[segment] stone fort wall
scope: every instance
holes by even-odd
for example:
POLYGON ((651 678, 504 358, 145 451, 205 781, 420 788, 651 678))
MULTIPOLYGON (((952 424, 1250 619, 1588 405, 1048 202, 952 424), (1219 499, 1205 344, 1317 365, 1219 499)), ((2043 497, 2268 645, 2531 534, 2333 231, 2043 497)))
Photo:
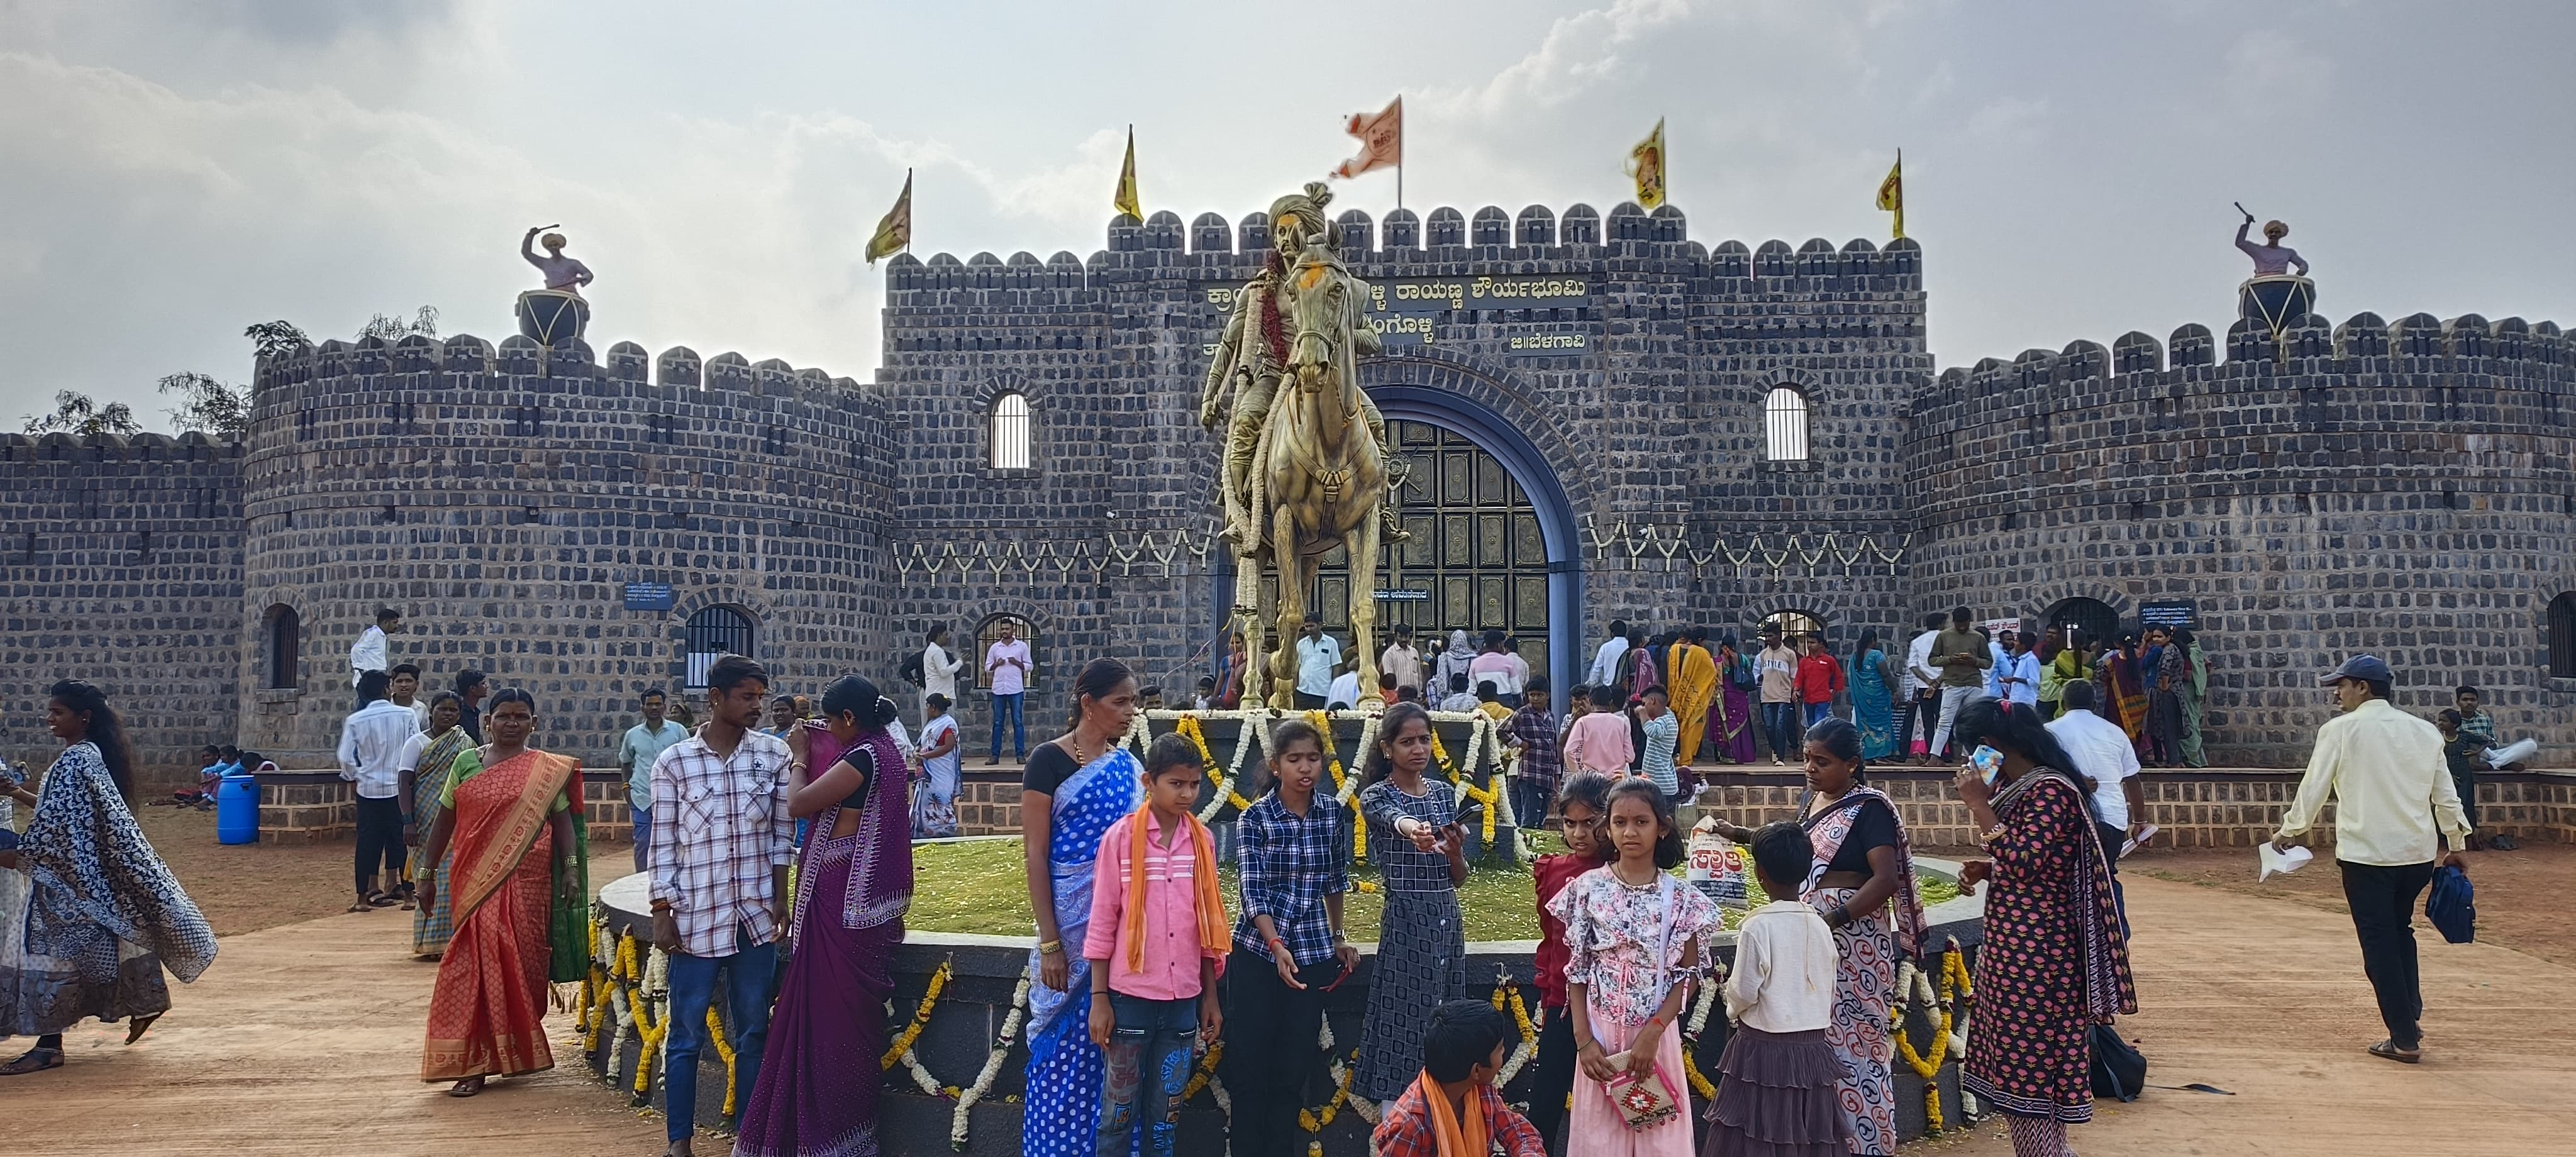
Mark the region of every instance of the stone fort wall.
MULTIPOLYGON (((1505 277, 1581 285, 1564 299, 1462 297, 1453 309, 1412 315, 1430 340, 1398 340, 1360 371, 1374 393, 1405 387, 1463 400, 1525 438, 1564 491, 1568 526, 1561 566, 1581 570, 1584 649, 1619 616, 1742 631, 1777 609, 1806 609, 1842 629, 1899 619, 1907 522, 1901 507, 1901 405, 1933 368, 1924 346, 1920 255, 1913 243, 1698 244, 1678 209, 1557 212, 1544 207, 1339 215, 1344 260, 1374 286, 1505 277), (1763 398, 1780 384, 1805 392, 1813 415, 1810 460, 1765 462, 1763 398), (1581 341, 1577 356, 1525 354, 1531 336, 1581 341)), ((1213 541, 1221 434, 1198 426, 1199 392, 1230 292, 1257 272, 1268 242, 1268 216, 1181 218, 1166 212, 1112 223, 1099 253, 895 259, 888 274, 884 363, 876 385, 895 421, 901 595, 892 612, 911 646, 930 620, 968 631, 991 613, 1025 614, 1037 624, 1042 674, 1029 708, 1052 722, 1076 659, 1117 654, 1178 693, 1204 671, 1230 587, 1228 556, 1213 541), (1032 467, 992 468, 989 410, 1003 393, 1024 395, 1032 412, 1032 467)), ((969 751, 980 750, 981 704, 968 704, 969 751)))
POLYGON ((2533 735, 2558 752, 2576 741, 2576 681, 2549 677, 2545 614, 2552 597, 2576 588, 2576 348, 2553 324, 2415 315, 2390 324, 2367 312, 2333 328, 2311 315, 2281 337, 2240 321, 2222 338, 2189 324, 2163 342, 2132 332, 2106 348, 2088 341, 1946 371, 1914 401, 1906 444, 1907 500, 1921 526, 1911 574, 1926 602, 2038 618, 2064 598, 2095 598, 2131 617, 2142 599, 2195 598, 2212 667, 2208 746, 2216 764, 2281 765, 2301 762, 2332 705, 2314 679, 2351 652, 2376 652, 2396 668, 2399 706, 2424 713, 2448 706, 2455 683, 2480 684, 2509 735, 2533 735))
POLYGON ((324 346, 261 366, 252 431, 242 459, 245 576, 231 619, 251 633, 279 606, 296 610, 305 640, 295 686, 270 690, 260 647, 240 648, 235 678, 250 691, 240 725, 243 745, 327 763, 350 700, 346 651, 380 604, 406 612, 392 655, 421 665, 434 688, 469 666, 536 695, 543 744, 605 766, 642 690, 682 686, 682 624, 698 608, 722 604, 745 609, 758 626, 755 652, 784 687, 811 692, 844 672, 886 668, 880 560, 891 496, 879 467, 888 457, 882 413, 852 381, 729 353, 706 359, 682 347, 653 358, 629 342, 611 348, 603 365, 584 345, 545 350, 515 335, 498 346, 464 336, 324 346), (669 583, 675 609, 626 610, 627 582, 669 583))
POLYGON ((235 731, 242 572, 241 445, 190 434, 179 437, 48 434, 39 439, 0 433, 0 658, 0 758, 42 769, 61 749, 43 725, 48 687, 60 678, 78 677, 101 686, 121 712, 138 761, 149 768, 196 768, 198 746, 229 741, 235 731))

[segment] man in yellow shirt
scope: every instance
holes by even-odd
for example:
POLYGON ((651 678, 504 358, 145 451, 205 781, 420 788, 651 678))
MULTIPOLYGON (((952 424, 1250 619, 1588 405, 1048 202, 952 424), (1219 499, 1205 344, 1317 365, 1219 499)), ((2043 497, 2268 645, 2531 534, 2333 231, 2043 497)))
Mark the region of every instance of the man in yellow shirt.
POLYGON ((2408 1064, 2419 1062, 2421 999, 2412 917, 2416 900, 2431 880, 2436 863, 2465 867, 2461 854, 2471 830, 2447 770, 2440 732, 2431 724, 2399 710, 2389 702, 2393 673, 2384 660, 2357 654, 2319 682, 2336 689, 2342 714, 2320 727, 2312 757, 2296 797, 2272 843, 2281 851, 2309 832, 2330 796, 2337 805, 2335 852, 2368 977, 2390 1037, 2368 1049, 2373 1055, 2408 1064))

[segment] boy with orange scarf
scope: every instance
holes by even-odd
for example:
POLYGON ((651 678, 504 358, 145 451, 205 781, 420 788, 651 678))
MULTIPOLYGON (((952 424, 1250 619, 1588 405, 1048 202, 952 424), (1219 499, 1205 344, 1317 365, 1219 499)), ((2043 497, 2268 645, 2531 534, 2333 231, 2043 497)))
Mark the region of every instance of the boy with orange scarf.
POLYGON ((1112 825, 1102 838, 1083 953, 1090 964, 1089 1034, 1106 1058, 1096 1147, 1100 1154, 1128 1155, 1140 1124, 1146 1131, 1144 1154, 1171 1157, 1191 1056, 1203 1043, 1213 1043, 1223 1024, 1216 982, 1233 937, 1221 896, 1211 835, 1190 811, 1199 794, 1203 767, 1197 746, 1180 734, 1166 734, 1149 747, 1145 762, 1146 805, 1112 825))
POLYGON ((1494 1084, 1506 1061, 1505 1041, 1512 1028, 1501 1012, 1480 1001, 1459 1001, 1442 1004, 1434 1013, 1424 1038, 1424 1068, 1419 1078, 1396 1102, 1372 1133, 1379 1157, 1486 1157, 1498 1147, 1505 1157, 1546 1157, 1545 1145, 1535 1127, 1506 1104, 1494 1084))

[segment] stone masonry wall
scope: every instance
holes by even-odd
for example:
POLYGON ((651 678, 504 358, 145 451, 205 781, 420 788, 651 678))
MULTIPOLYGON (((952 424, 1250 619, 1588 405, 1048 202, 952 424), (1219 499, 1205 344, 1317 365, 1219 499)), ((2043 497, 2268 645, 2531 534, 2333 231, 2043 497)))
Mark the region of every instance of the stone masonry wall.
POLYGON ((427 688, 445 688, 463 667, 488 671, 493 686, 531 689, 540 710, 539 744, 606 766, 645 689, 681 690, 683 625, 701 607, 733 605, 756 621, 754 655, 771 669, 774 690, 814 693, 845 672, 890 673, 879 562, 891 495, 879 466, 890 456, 881 413, 851 381, 726 353, 704 361, 683 347, 654 358, 623 342, 601 364, 579 343, 547 351, 515 335, 497 350, 469 335, 446 340, 340 343, 263 365, 245 468, 248 583, 235 602, 234 623, 256 636, 275 606, 296 610, 304 639, 296 686, 268 690, 262 647, 240 648, 238 679, 258 689, 242 741, 276 757, 328 764, 350 701, 347 650, 381 604, 408 615, 391 657, 421 664, 427 688), (625 610, 624 583, 669 583, 678 603, 671 611, 625 610))
POLYGON ((2333 705, 2314 680, 2351 652, 2375 652, 2396 668, 2399 706, 2425 714, 2450 704, 2453 684, 2480 685, 2508 737, 2531 735, 2558 752, 2576 740, 2576 681, 2549 676, 2545 614, 2552 597, 2576 587, 2576 350, 2553 324, 2415 315, 2391 325, 2365 313, 2330 331, 2312 316, 2275 347, 2268 331, 2237 324, 2220 352, 2206 328, 2185 325, 2166 344, 2132 332, 2107 351, 2090 341, 1948 371, 1915 402, 1906 450, 1909 503, 1920 526, 1911 575, 1930 601, 2034 618, 2071 596, 2102 600, 2132 620, 2141 599, 2197 599, 2212 681, 2206 734, 2211 761, 2223 765, 2296 766, 2333 705))
POLYGON ((229 742, 236 735, 242 575, 240 443, 210 441, 203 434, 76 437, 58 433, 36 438, 0 433, 0 656, 0 757, 39 769, 61 750, 42 722, 47 688, 59 678, 80 677, 101 687, 126 723, 142 786, 157 788, 193 779, 199 746, 229 742))

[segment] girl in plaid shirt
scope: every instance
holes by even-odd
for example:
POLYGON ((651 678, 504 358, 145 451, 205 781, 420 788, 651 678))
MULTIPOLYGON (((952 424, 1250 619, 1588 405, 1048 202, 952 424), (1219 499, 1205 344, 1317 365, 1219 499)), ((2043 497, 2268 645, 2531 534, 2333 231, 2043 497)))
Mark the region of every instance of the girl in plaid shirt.
POLYGON ((1347 889, 1351 825, 1342 804, 1317 793, 1325 762, 1321 734, 1303 719, 1291 719, 1275 727, 1266 746, 1272 789, 1244 812, 1239 825, 1240 907, 1225 984, 1228 1045, 1222 1064, 1234 1107, 1231 1129, 1235 1157, 1302 1157, 1306 1148, 1297 1121, 1306 1076, 1320 1067, 1317 1045, 1326 991, 1357 966, 1358 951, 1342 937, 1342 901, 1347 889))

